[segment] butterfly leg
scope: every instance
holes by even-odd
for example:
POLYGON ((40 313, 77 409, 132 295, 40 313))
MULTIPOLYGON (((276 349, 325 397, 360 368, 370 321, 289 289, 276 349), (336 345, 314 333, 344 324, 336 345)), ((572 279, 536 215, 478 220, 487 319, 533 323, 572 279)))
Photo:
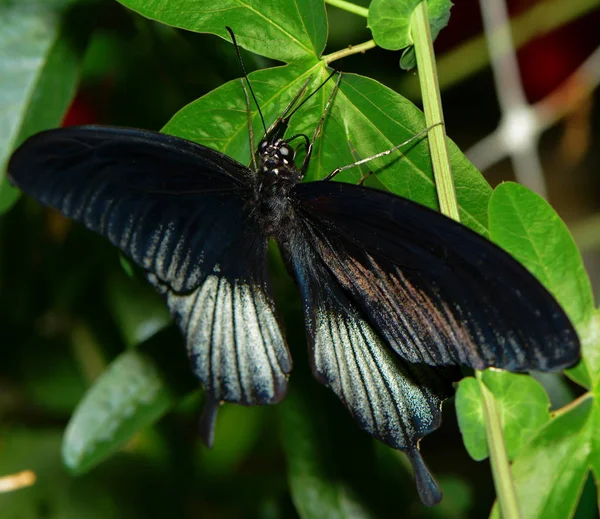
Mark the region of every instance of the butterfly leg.
POLYGON ((374 173, 372 170, 362 175, 357 184, 362 186, 367 178, 374 174, 374 173))
MULTIPOLYGON (((320 135, 324 124, 325 119, 329 111, 334 98, 339 88, 342 76, 342 74, 340 73, 326 104, 321 117, 313 135, 312 140, 307 147, 307 152, 300 170, 303 178, 305 176, 310 160, 314 144, 320 135)), ((335 74, 335 70, 327 79, 326 82, 335 74)))
POLYGON ((422 130, 404 142, 392 148, 355 162, 342 167, 336 168, 322 180, 327 181, 333 179, 336 175, 345 170, 353 168, 370 161, 390 154, 402 147, 421 137, 434 127, 443 123, 439 122, 422 130))

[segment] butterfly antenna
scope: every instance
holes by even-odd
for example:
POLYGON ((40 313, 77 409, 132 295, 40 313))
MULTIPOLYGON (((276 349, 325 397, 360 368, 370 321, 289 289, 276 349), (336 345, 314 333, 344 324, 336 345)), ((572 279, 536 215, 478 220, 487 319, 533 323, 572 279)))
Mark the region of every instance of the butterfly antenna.
POLYGON ((238 58, 239 63, 253 99, 256 105, 265 132, 266 134, 267 130, 264 118, 258 102, 252 87, 245 69, 239 48, 233 31, 230 27, 226 26, 226 29, 229 33, 232 39, 233 44, 238 58))
MULTIPOLYGON (((324 108, 323 112, 315 130, 312 140, 307 147, 307 151, 300 171, 303 177, 306 173, 310 160, 314 144, 319 136, 322 130, 326 116, 330 110, 333 100, 338 90, 343 75, 340 72, 338 78, 324 108)), ((307 100, 323 86, 335 73, 335 70, 319 87, 319 88, 308 97, 307 100)))
POLYGON ((438 122, 422 130, 405 141, 398 145, 392 148, 347 165, 342 167, 337 168, 328 175, 322 180, 326 181, 330 180, 341 172, 352 168, 381 157, 386 156, 403 147, 427 133, 436 126, 444 124, 443 122, 438 122))
POLYGON ((247 88, 242 78, 241 83, 245 97, 247 109, 248 125, 249 138, 249 142, 251 153, 251 159, 254 172, 257 171, 258 167, 255 152, 254 154, 255 146, 254 133, 252 121, 252 116, 250 106, 250 101, 247 88))
MULTIPOLYGON (((336 72, 334 70, 312 93, 305 98, 296 106, 297 101, 302 97, 312 78, 310 75, 303 84, 301 88, 287 105, 278 119, 270 126, 265 135, 265 138, 273 140, 277 138, 282 138, 288 126, 290 119, 297 111, 300 108, 325 85, 336 72)), ((296 134, 292 139, 298 137, 296 134)))

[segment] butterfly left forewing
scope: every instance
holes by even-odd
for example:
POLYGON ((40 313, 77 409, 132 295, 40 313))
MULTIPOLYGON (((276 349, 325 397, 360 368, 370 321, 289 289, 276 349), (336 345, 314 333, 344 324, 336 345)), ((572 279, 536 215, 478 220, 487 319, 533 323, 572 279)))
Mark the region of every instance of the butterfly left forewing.
POLYGON ((14 154, 9 165, 9 176, 23 191, 107 238, 142 268, 153 285, 163 294, 185 337, 193 369, 205 387, 213 407, 222 401, 251 405, 279 401, 284 394, 291 365, 289 353, 276 319, 268 282, 266 253, 267 241, 253 213, 254 173, 244 166, 214 150, 171 136, 142 130, 108 127, 74 127, 43 132, 26 141, 14 154))

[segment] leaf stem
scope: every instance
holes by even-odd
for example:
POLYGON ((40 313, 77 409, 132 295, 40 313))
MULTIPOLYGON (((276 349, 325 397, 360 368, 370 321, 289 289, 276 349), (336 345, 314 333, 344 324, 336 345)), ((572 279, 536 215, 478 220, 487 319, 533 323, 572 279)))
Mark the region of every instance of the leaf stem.
MULTIPOLYGON (((443 124, 443 115, 440 94, 426 1, 422 1, 414 10, 411 21, 411 33, 414 43, 426 122, 426 126, 439 125, 432 128, 429 135, 429 142, 435 181, 442 213, 458 221, 460 219, 446 142, 445 128, 443 124)), ((477 371, 476 376, 481 388, 491 466, 502 516, 506 518, 517 519, 521 517, 503 436, 499 412, 493 395, 484 383, 482 377, 482 372, 477 371)))
POLYGON ((413 12, 411 22, 411 31, 417 59, 419 80, 421 88, 426 123, 427 127, 435 126, 429 132, 429 143, 436 186, 441 213, 460 222, 460 218, 448 152, 441 100, 427 8, 427 2, 421 1, 413 12))
POLYGON ((354 4, 350 2, 343 0, 325 0, 325 3, 337 7, 341 9, 358 15, 362 17, 367 18, 368 14, 368 9, 354 4))
POLYGON ((366 51, 376 47, 376 44, 374 40, 371 40, 364 43, 357 45, 349 46, 349 47, 332 53, 328 55, 323 56, 322 58, 328 65, 332 62, 354 54, 363 53, 366 51))
POLYGON ((594 395, 590 390, 569 403, 562 407, 551 412, 551 417, 554 419, 565 414, 580 405, 584 401, 594 397, 594 395))
POLYGON ((503 436, 500 417, 494 396, 483 380, 482 371, 476 371, 476 379, 478 380, 482 396, 487 438, 492 472, 502 518, 509 519, 521 519, 521 515, 513 479, 503 436))

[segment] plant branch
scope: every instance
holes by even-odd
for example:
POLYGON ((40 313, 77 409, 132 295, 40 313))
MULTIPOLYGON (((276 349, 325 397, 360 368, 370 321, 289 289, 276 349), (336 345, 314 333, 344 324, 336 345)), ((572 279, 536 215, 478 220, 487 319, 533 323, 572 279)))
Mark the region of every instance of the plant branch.
MULTIPOLYGON (((490 458, 498 499, 503 516, 507 518, 517 519, 521 517, 503 436, 499 412, 494 397, 482 380, 482 373, 478 371, 476 376, 481 388, 490 458)), ((422 0, 413 13, 411 24, 411 32, 414 42, 426 121, 427 126, 444 121, 443 117, 439 87, 431 37, 426 2, 422 0)), ((446 143, 444 125, 439 125, 431 129, 429 140, 435 179, 441 211, 449 217, 460 220, 446 143)))
POLYGON ((487 439, 488 443, 490 462, 499 505, 502 517, 506 519, 520 519, 521 515, 504 440, 500 417, 494 396, 483 380, 482 371, 476 371, 476 376, 482 396, 487 439))
POLYGON ((414 10, 411 21, 411 33, 414 44, 418 67, 418 74, 421 87, 424 110, 427 128, 433 126, 428 137, 435 181, 441 213, 460 222, 460 218, 449 159, 440 93, 427 8, 426 2, 422 0, 414 10))
POLYGON ((351 46, 347 48, 334 52, 328 55, 322 57, 326 64, 330 64, 332 62, 354 54, 363 53, 366 51, 376 47, 374 40, 371 40, 364 43, 357 45, 351 46))
POLYGON ((324 0, 328 4, 337 7, 341 9, 358 15, 362 17, 367 18, 368 14, 368 9, 354 4, 350 2, 343 0, 324 0))
POLYGON ((594 394, 592 392, 588 391, 569 403, 562 407, 550 413, 553 419, 554 419, 565 414, 580 405, 584 401, 589 399, 594 398, 594 394))

